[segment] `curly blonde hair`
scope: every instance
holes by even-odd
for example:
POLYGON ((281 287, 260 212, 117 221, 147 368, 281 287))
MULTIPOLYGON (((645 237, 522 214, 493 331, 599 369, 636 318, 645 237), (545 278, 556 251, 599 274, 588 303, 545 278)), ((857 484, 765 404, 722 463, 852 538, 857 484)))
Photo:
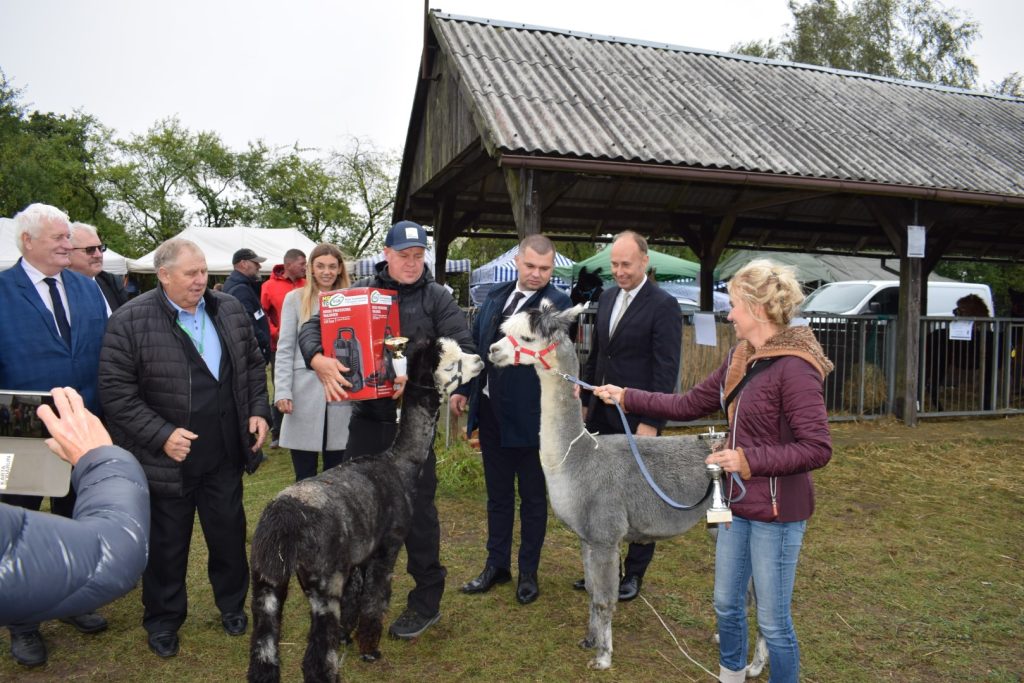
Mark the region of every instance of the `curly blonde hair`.
POLYGON ((735 305, 744 302, 755 319, 783 326, 787 326, 795 315, 804 299, 802 288, 795 276, 795 267, 777 264, 767 259, 757 259, 742 267, 728 282, 728 292, 735 305), (763 306, 767 320, 762 320, 754 314, 754 308, 759 305, 763 306))

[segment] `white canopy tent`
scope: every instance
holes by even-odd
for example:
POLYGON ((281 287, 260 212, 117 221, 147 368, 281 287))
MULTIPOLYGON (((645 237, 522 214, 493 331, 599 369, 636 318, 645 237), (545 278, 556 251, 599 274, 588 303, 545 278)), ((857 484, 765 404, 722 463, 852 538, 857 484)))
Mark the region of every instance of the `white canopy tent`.
MULTIPOLYGON (((15 265, 21 255, 17 247, 15 236, 15 224, 12 218, 0 217, 0 270, 5 270, 15 265)), ((122 276, 128 272, 127 259, 110 248, 104 253, 103 264, 104 271, 122 276)))
MULTIPOLYGON (((267 275, 273 265, 283 262, 285 252, 293 248, 301 249, 307 256, 316 244, 296 228, 271 229, 252 227, 189 227, 176 236, 195 242, 202 249, 207 261, 208 270, 211 275, 227 275, 234 269, 231 260, 233 253, 244 246, 251 249, 259 256, 266 258, 263 275, 267 275)), ((138 259, 129 259, 127 265, 131 273, 155 273, 152 251, 138 259)))

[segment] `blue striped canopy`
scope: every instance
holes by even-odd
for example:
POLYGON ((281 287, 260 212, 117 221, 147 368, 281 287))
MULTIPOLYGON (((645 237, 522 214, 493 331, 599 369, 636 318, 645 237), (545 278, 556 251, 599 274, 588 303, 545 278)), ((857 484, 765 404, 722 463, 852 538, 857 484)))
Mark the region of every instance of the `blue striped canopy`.
MULTIPOLYGON (((383 252, 379 252, 371 256, 365 257, 355 262, 353 269, 353 277, 358 278, 366 277, 376 274, 375 265, 384 260, 383 252)), ((472 272, 471 263, 469 259, 447 259, 446 264, 445 273, 451 273, 472 272)), ((432 251, 428 249, 425 253, 425 259, 429 268, 433 271, 433 265, 435 257, 432 251)))
MULTIPOLYGON (((470 294, 474 303, 478 305, 485 299, 491 287, 496 284, 517 280, 518 274, 514 261, 519 247, 517 245, 495 259, 472 271, 470 278, 470 294)), ((556 251, 555 256, 555 268, 562 266, 571 268, 574 262, 556 251)), ((571 284, 556 276, 552 278, 552 283, 561 289, 567 291, 571 284)))

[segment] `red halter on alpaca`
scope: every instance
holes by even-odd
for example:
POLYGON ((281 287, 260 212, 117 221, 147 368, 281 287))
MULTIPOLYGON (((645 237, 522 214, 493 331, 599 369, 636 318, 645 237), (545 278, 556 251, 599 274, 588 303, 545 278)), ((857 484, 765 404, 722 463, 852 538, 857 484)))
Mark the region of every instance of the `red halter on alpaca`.
POLYGON ((520 354, 535 357, 543 366, 545 370, 550 370, 551 366, 545 361, 544 356, 553 351, 558 346, 559 342, 553 342, 547 347, 538 352, 526 347, 521 346, 519 342, 511 335, 506 335, 513 347, 514 353, 514 365, 520 365, 520 354))

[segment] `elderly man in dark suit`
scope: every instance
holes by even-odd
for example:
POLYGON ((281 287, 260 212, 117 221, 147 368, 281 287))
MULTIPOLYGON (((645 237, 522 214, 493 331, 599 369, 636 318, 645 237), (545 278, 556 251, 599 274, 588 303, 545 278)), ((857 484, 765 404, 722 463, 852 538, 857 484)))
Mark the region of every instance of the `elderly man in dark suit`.
MULTIPOLYGON (((600 297, 591 350, 583 374, 583 379, 593 385, 613 384, 669 393, 676 389, 680 363, 682 328, 682 317, 677 301, 647 277, 649 261, 646 239, 634 232, 626 231, 616 236, 611 246, 611 268, 617 286, 605 290, 600 297)), ((653 556, 654 544, 630 544, 624 566, 624 574, 620 583, 619 600, 633 600, 639 593, 644 574, 653 556)), ((604 434, 624 433, 617 407, 605 404, 591 395, 584 400, 587 429, 604 434)), ((657 436, 661 431, 666 421, 630 414, 627 418, 631 430, 638 436, 657 436)), ((581 589, 585 587, 581 579, 574 586, 581 589)))
MULTIPOLYGON (((97 393, 97 367, 107 314, 101 294, 94 284, 81 275, 67 270, 71 250, 70 223, 66 214, 54 207, 42 204, 32 204, 14 217, 16 242, 22 256, 14 267, 0 273, 0 309, 3 313, 3 323, 0 327, 0 388, 47 391, 56 386, 71 386, 82 395, 86 408, 95 413, 99 412, 97 393)), ((40 666, 47 661, 46 647, 36 623, 10 625, 12 657, 23 666, 40 666)), ((99 614, 90 613, 65 619, 82 632, 94 633, 107 628, 107 621, 99 614)), ((63 498, 51 499, 51 512, 71 518, 75 502, 74 493, 63 498)), ((35 510, 41 507, 41 498, 32 496, 2 496, 4 502, 35 510)))
MULTIPOLYGON (((495 585, 511 581, 511 549, 513 537, 517 479, 519 488, 521 534, 518 562, 517 600, 522 604, 532 603, 539 595, 537 572, 546 529, 547 507, 545 480, 539 457, 540 389, 536 371, 528 366, 496 368, 485 358, 485 372, 455 392, 450 399, 451 410, 458 417, 469 403, 468 432, 479 426, 487 495, 488 555, 484 569, 477 577, 462 586, 461 592, 471 594, 487 592, 495 585)), ((473 339, 477 349, 485 349, 502 337, 500 326, 510 315, 527 308, 537 308, 545 298, 561 310, 569 308, 572 301, 550 283, 553 272, 555 249, 549 238, 539 234, 525 237, 514 260, 518 273, 518 280, 493 288, 474 319, 473 339)))
POLYGON ((85 223, 76 222, 71 224, 71 234, 72 250, 70 254, 70 269, 94 281, 104 298, 108 315, 125 303, 129 297, 118 277, 103 270, 103 256, 107 248, 100 238, 95 227, 85 223))

